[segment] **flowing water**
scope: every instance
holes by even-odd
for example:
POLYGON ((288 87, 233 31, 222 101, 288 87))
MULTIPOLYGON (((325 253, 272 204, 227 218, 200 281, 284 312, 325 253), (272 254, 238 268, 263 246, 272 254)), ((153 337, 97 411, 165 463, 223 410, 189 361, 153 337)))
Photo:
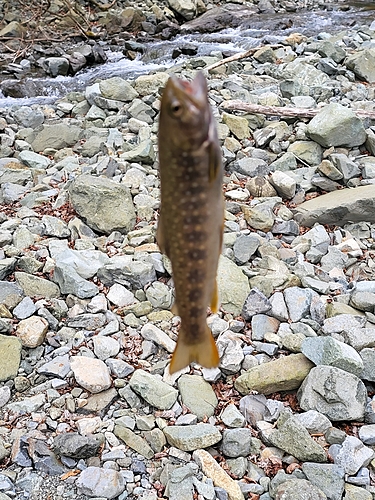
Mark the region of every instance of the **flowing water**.
POLYGON ((108 50, 106 54, 108 58, 107 63, 84 69, 73 76, 52 78, 27 78, 28 85, 38 88, 37 97, 23 98, 6 98, 0 93, 0 107, 8 107, 14 105, 28 105, 36 103, 43 104, 54 102, 71 91, 80 91, 97 80, 117 76, 127 79, 132 79, 156 69, 160 70, 169 68, 180 63, 189 56, 180 56, 176 59, 172 59, 172 54, 175 49, 180 47, 197 49, 196 57, 208 55, 215 51, 223 52, 226 56, 268 43, 277 43, 283 40, 290 33, 298 32, 310 37, 323 32, 333 33, 363 26, 369 27, 375 19, 375 2, 357 0, 351 3, 350 11, 343 11, 339 9, 291 13, 254 15, 251 28, 229 28, 216 33, 179 35, 172 40, 155 42, 144 44, 145 52, 133 61, 125 57, 122 52, 115 52, 108 50))

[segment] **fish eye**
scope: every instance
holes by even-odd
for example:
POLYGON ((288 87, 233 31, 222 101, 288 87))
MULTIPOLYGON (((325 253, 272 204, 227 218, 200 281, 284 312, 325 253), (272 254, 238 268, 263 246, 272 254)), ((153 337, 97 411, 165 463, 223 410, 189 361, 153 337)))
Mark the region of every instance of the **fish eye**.
POLYGON ((180 102, 176 100, 177 101, 172 102, 170 108, 171 114, 178 117, 179 116, 181 115, 183 108, 180 102))

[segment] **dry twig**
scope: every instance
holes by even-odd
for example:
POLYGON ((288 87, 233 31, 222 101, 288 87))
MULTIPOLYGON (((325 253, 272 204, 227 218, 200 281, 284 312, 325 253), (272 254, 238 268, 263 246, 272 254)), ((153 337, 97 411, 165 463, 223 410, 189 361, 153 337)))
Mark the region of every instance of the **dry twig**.
MULTIPOLYGON (((274 116, 298 118, 312 118, 319 113, 320 109, 304 108, 297 108, 277 106, 266 106, 249 103, 237 100, 229 100, 219 104, 223 109, 230 110, 245 111, 252 114, 261 114, 269 116, 274 116)), ((375 111, 369 111, 358 109, 359 110, 352 109, 357 116, 361 118, 366 118, 375 119, 375 111)))

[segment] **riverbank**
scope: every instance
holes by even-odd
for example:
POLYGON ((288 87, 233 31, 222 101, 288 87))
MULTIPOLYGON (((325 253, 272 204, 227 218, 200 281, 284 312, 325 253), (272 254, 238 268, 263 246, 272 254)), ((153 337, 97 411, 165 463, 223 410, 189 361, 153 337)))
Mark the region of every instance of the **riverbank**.
POLYGON ((375 316, 374 235, 375 123, 356 111, 374 111, 375 53, 375 28, 371 23, 335 34, 321 32, 313 37, 291 33, 276 44, 272 41, 239 60, 225 61, 225 51, 190 56, 173 67, 127 80, 117 77, 102 79, 51 104, 0 108, 0 411, 1 500, 88 498, 209 500, 301 498, 372 500, 375 492, 373 481, 375 416, 374 411, 375 316), (226 202, 224 242, 218 277, 222 309, 208 318, 221 356, 220 366, 212 371, 195 366, 171 377, 168 366, 178 333, 179 320, 170 312, 174 292, 169 263, 160 253, 155 241, 159 203, 157 144, 159 96, 171 72, 190 79, 198 69, 207 74, 210 100, 217 122, 225 167, 224 190, 226 202), (284 117, 236 111, 233 100, 262 106, 297 109, 284 117), (317 110, 315 118, 301 118, 302 109, 317 110))

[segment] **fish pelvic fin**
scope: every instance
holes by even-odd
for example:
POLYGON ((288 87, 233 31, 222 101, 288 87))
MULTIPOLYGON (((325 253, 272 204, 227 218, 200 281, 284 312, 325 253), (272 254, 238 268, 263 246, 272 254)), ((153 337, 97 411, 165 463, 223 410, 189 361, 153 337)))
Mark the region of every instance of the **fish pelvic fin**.
POLYGON ((210 308, 211 308, 212 313, 216 314, 218 312, 219 306, 219 296, 217 282, 215 279, 215 284, 211 298, 210 308))
POLYGON ((215 341, 208 326, 206 324, 206 330, 203 338, 201 342, 193 344, 186 343, 186 336, 182 330, 180 330, 176 347, 170 364, 169 371, 172 374, 184 368, 194 361, 206 368, 213 368, 219 365, 219 356, 215 341))

